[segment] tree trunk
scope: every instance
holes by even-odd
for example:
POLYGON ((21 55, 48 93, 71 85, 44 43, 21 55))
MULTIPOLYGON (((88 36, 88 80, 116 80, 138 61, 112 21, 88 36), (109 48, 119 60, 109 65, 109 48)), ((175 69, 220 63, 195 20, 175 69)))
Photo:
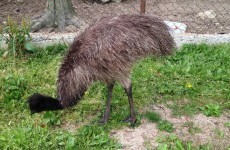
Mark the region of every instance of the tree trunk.
POLYGON ((71 25, 73 25, 79 28, 81 28, 81 26, 84 26, 84 22, 79 20, 76 16, 71 0, 47 0, 47 4, 46 8, 42 14, 35 16, 32 18, 32 22, 31 31, 33 32, 37 31, 42 28, 49 27, 58 27, 58 28, 61 32, 65 31, 65 27, 71 25))

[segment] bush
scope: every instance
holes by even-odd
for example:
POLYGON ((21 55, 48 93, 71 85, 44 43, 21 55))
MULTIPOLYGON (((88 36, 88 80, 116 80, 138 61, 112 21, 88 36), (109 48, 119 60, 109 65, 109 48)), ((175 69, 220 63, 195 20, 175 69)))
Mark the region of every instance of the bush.
POLYGON ((30 23, 28 22, 24 19, 22 20, 21 25, 19 25, 10 17, 8 17, 6 21, 6 24, 2 27, 0 27, 0 42, 1 42, 5 41, 8 47, 10 53, 14 55, 14 57, 16 56, 20 56, 26 52, 26 48, 28 50, 30 50, 30 46, 31 47, 29 43, 31 41, 31 37, 29 33, 30 29, 30 23))

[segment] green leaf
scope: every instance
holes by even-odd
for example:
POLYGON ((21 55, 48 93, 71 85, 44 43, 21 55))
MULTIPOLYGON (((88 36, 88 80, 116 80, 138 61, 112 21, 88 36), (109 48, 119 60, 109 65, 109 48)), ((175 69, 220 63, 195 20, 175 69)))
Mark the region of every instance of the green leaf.
POLYGON ((66 146, 67 144, 67 149, 72 149, 70 148, 74 147, 75 143, 75 138, 74 137, 70 137, 67 141, 66 146))
POLYGON ((6 141, 6 138, 2 136, 0 136, 0 141, 6 141))
POLYGON ((168 150, 167 145, 168 144, 160 144, 157 148, 157 150, 168 150))
POLYGON ((177 150, 184 150, 183 145, 181 141, 177 140, 176 143, 177 150))
POLYGON ((29 51, 33 51, 35 49, 34 45, 30 44, 32 43, 26 42, 25 45, 25 49, 29 51))
POLYGON ((224 124, 226 127, 230 127, 230 122, 228 122, 224 124))

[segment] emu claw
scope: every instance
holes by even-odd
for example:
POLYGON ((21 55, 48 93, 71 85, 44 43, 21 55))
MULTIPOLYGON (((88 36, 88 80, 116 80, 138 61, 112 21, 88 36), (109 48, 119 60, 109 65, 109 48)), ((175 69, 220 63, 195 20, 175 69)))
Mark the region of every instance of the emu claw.
POLYGON ((104 117, 102 119, 97 122, 101 125, 107 124, 106 123, 108 122, 108 118, 104 117))
POLYGON ((134 124, 135 126, 135 124, 137 120, 135 117, 127 116, 129 117, 127 117, 123 120, 121 121, 125 123, 130 122, 132 127, 134 124))

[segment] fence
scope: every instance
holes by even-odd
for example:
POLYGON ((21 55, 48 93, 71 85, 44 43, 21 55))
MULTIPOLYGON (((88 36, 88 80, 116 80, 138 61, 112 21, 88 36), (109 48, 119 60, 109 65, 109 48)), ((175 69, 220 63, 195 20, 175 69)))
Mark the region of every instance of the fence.
MULTIPOLYGON (((101 17, 102 16, 123 14, 126 13, 132 14, 136 13, 140 13, 140 1, 146 1, 146 7, 142 6, 142 10, 143 12, 145 7, 145 13, 149 15, 155 15, 159 16, 165 20, 169 21, 178 22, 184 23, 187 27, 186 32, 193 33, 220 33, 218 34, 230 33, 230 0, 127 0, 121 3, 111 3, 103 5, 99 4, 84 3, 83 0, 72 0, 76 12, 79 17, 83 19, 86 23, 90 23, 93 20, 101 17)), ((42 12, 46 6, 46 0, 1 0, 0 5, 0 22, 4 22, 7 15, 11 15, 15 19, 19 20, 24 17, 30 17, 34 15, 42 12)))
POLYGON ((166 20, 174 21, 178 21, 186 24, 187 26, 187 32, 194 33, 213 33, 211 34, 219 33, 221 34, 226 33, 230 33, 230 0, 145 0, 147 1, 146 8, 146 14, 155 14, 161 17, 166 20))

